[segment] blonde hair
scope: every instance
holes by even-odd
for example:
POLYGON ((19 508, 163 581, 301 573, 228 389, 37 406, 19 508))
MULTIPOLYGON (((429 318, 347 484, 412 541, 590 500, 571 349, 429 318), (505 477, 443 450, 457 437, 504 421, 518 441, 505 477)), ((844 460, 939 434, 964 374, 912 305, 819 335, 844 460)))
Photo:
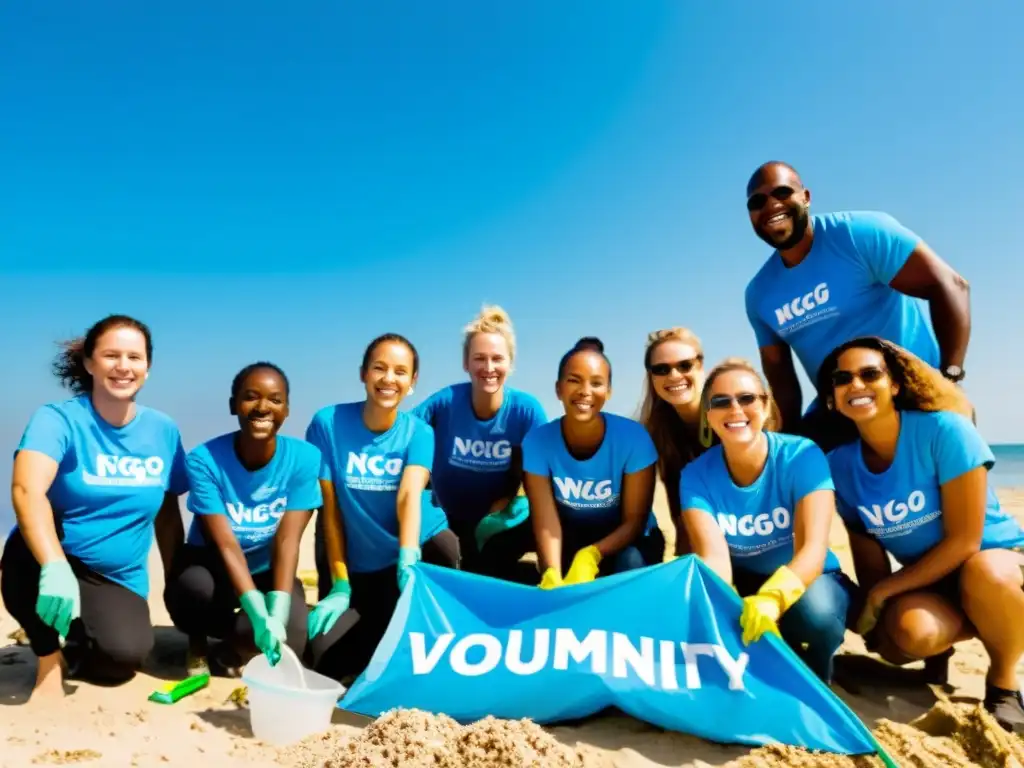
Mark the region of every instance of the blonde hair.
POLYGON ((464 336, 463 350, 464 360, 468 360, 470 346, 473 338, 478 334, 485 333, 496 333, 503 337, 508 346, 510 363, 514 361, 515 353, 515 336, 511 320, 507 312, 501 307, 497 305, 485 305, 475 319, 465 326, 463 330, 464 336))
POLYGON ((684 466, 701 454, 704 449, 693 430, 681 419, 673 406, 661 398, 655 390, 649 367, 653 353, 663 342, 678 341, 693 347, 698 354, 698 358, 703 364, 703 348, 700 339, 689 329, 679 326, 652 332, 648 335, 644 355, 645 380, 644 395, 638 420, 647 430, 658 452, 657 470, 669 496, 673 501, 678 493, 680 475, 684 466))
POLYGON ((709 425, 707 414, 712 384, 719 376, 731 372, 744 372, 753 376, 759 383, 762 389, 768 414, 762 428, 766 432, 772 432, 776 430, 781 421, 778 407, 764 378, 758 370, 746 359, 737 357, 730 357, 717 364, 707 375, 701 399, 701 417, 700 436, 701 444, 706 448, 711 447, 718 438, 709 425))

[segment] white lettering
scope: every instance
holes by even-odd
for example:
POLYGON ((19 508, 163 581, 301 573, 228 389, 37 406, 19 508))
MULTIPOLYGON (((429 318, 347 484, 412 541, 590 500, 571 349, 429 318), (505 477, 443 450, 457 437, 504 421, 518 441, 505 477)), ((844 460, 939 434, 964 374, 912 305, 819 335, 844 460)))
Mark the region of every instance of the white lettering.
POLYGON ((762 513, 755 515, 738 516, 718 512, 717 521, 720 528, 726 535, 737 536, 735 535, 750 536, 757 535, 767 537, 772 535, 777 531, 784 531, 790 528, 792 519, 789 511, 782 507, 776 507, 770 514, 762 513))
POLYGON ((553 665, 554 670, 568 670, 568 661, 570 657, 578 664, 583 664, 588 656, 592 656, 591 669, 597 674, 605 674, 607 670, 607 649, 606 632, 601 630, 591 630, 582 642, 578 641, 572 629, 556 629, 553 665))
POLYGON ((775 310, 776 317, 778 325, 782 326, 796 318, 801 317, 819 306, 828 302, 830 294, 827 284, 823 282, 817 285, 811 292, 795 298, 775 310))
POLYGON ((455 636, 452 632, 439 635, 429 653, 425 649, 425 634, 418 632, 411 632, 409 636, 410 642, 410 651, 412 660, 413 674, 418 675, 429 674, 437 665, 455 636))
POLYGON ((919 490, 914 490, 905 501, 890 500, 883 505, 875 503, 870 506, 859 505, 858 509, 871 525, 875 527, 883 527, 888 523, 899 523, 910 513, 918 513, 925 509, 927 500, 925 494, 919 490))
POLYGON ((619 633, 612 634, 613 677, 625 678, 629 676, 627 667, 631 667, 639 678, 650 687, 655 687, 655 665, 654 640, 649 637, 640 637, 640 648, 639 652, 626 635, 619 633))
POLYGON ((556 484, 563 499, 580 499, 590 501, 606 500, 612 496, 612 482, 608 480, 597 481, 589 480, 583 481, 572 478, 554 477, 553 479, 556 484))
POLYGON ((476 440, 454 437, 453 455, 470 456, 477 458, 483 458, 503 460, 508 458, 511 453, 511 444, 509 440, 489 441, 476 440))
POLYGON ((547 663, 549 654, 550 636, 550 629, 536 629, 534 635, 534 650, 532 659, 527 663, 523 663, 522 656, 523 634, 522 630, 510 630, 505 660, 506 667, 514 674, 526 676, 539 672, 547 663))
POLYGON ((461 638, 452 649, 448 659, 452 669, 456 674, 469 677, 483 675, 495 669, 502 658, 502 648, 500 640, 492 635, 480 633, 474 633, 461 638), (480 646, 484 651, 483 659, 476 662, 468 662, 469 649, 480 646))
POLYGON ((386 474, 395 477, 401 474, 403 465, 403 459, 396 457, 386 459, 382 456, 376 455, 370 457, 365 453, 359 453, 349 452, 346 468, 346 474, 351 475, 355 474, 366 475, 368 471, 372 476, 381 477, 386 474))

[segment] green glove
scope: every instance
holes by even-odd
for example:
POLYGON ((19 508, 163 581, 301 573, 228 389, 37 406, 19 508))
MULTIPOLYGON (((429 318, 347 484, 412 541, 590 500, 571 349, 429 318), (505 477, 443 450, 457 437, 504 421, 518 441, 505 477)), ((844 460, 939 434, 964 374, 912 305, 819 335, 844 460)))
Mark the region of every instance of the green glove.
POLYGON ((278 620, 269 615, 264 595, 257 590, 250 590, 242 595, 240 599, 242 608, 250 619, 253 627, 254 641, 257 647, 267 658, 272 666, 276 665, 280 659, 281 646, 285 640, 286 634, 284 627, 278 620))
POLYGON ((291 593, 282 591, 272 591, 267 594, 266 599, 267 608, 270 616, 277 620, 282 626, 287 627, 289 622, 291 603, 291 593))
POLYGON ((66 638, 72 621, 80 617, 81 603, 79 583, 69 563, 65 560, 56 560, 43 565, 40 572, 38 597, 36 603, 36 612, 43 622, 57 631, 60 636, 66 638))
POLYGON ((421 552, 419 547, 400 547, 399 552, 397 565, 398 585, 401 592, 404 588, 411 574, 411 567, 420 561, 421 552))
POLYGON ((317 603, 309 615, 307 624, 308 636, 311 641, 314 636, 328 633, 341 616, 348 610, 351 599, 351 588, 348 579, 338 579, 333 585, 330 593, 317 603))
POLYGON ((495 535, 515 527, 527 520, 529 516, 529 506, 528 499, 524 496, 516 496, 501 510, 488 514, 477 525, 475 531, 475 539, 478 553, 482 551, 486 543, 495 535))

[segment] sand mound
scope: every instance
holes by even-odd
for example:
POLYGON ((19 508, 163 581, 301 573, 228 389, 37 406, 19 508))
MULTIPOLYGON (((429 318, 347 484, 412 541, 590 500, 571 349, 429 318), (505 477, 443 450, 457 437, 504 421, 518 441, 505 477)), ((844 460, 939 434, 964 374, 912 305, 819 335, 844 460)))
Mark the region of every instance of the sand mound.
POLYGON ((560 742, 533 722, 526 720, 504 720, 488 717, 467 726, 461 726, 450 717, 413 710, 392 710, 376 720, 355 738, 334 747, 333 753, 324 758, 330 747, 321 741, 291 750, 290 757, 303 766, 323 768, 342 768, 398 766, 402 768, 559 768, 584 768, 583 756, 560 742), (303 760, 302 749, 308 750, 308 756, 303 760))
MULTIPOLYGON (((873 734, 900 768, 953 768, 981 766, 985 768, 1024 768, 1024 741, 1002 729, 980 705, 959 705, 941 701, 926 714, 907 725, 882 719, 873 734)), ((757 749, 740 759, 729 763, 729 768, 774 768, 785 766, 796 768, 871 768, 884 765, 879 758, 871 756, 853 757, 814 753, 801 749, 783 746, 771 746, 757 749)))

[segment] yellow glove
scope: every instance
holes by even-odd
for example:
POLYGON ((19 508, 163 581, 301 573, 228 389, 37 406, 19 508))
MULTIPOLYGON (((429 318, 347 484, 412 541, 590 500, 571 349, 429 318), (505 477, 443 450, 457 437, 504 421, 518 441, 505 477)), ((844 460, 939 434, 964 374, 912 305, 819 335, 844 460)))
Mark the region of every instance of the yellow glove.
POLYGON ((543 572, 539 587, 542 589, 551 589, 563 586, 563 581, 561 575, 557 569, 553 567, 549 567, 543 572))
POLYGON ((594 580, 598 574, 599 566, 602 556, 600 552, 596 546, 591 545, 577 552, 572 562, 564 583, 568 585, 581 584, 594 580))
POLYGON ((787 610, 802 596, 806 589, 802 581, 787 566, 782 566, 763 584, 757 593, 744 599, 740 623, 743 630, 742 639, 744 645, 756 642, 766 631, 779 635, 777 623, 782 614, 787 610))

